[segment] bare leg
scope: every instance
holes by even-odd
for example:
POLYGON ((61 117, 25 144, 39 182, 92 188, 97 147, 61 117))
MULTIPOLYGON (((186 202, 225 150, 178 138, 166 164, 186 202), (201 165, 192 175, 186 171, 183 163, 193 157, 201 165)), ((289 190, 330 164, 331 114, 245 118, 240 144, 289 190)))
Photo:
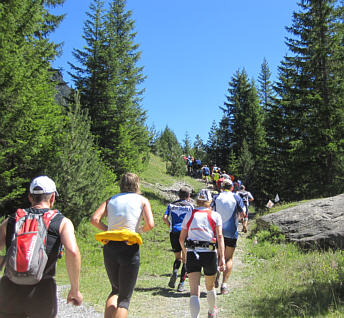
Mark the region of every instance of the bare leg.
POLYGON ((115 316, 117 309, 117 300, 118 296, 116 295, 110 295, 107 300, 106 303, 104 315, 104 318, 110 318, 115 317, 115 316))
POLYGON ((225 254, 226 268, 223 274, 223 283, 226 283, 232 271, 233 265, 233 259, 235 248, 227 246, 225 248, 225 254))
POLYGON ((126 308, 118 307, 117 306, 117 302, 118 296, 116 295, 110 295, 107 300, 106 302, 106 306, 104 314, 104 318, 127 318, 128 314, 128 310, 126 308))

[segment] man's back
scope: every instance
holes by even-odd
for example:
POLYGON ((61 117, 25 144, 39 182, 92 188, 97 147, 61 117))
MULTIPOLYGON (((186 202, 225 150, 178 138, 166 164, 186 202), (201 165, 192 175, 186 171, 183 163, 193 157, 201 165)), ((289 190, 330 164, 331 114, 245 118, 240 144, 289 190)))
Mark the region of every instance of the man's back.
POLYGON ((180 199, 169 204, 165 214, 168 214, 171 218, 170 227, 170 231, 173 232, 180 232, 181 230, 181 225, 185 216, 188 212, 192 211, 193 207, 193 205, 189 202, 185 200, 180 199))
POLYGON ((223 224, 223 233, 224 237, 237 238, 238 216, 238 212, 242 211, 243 207, 243 204, 240 198, 230 191, 224 191, 218 195, 215 201, 215 211, 221 215, 223 224), (239 199, 242 203, 240 205, 239 199))

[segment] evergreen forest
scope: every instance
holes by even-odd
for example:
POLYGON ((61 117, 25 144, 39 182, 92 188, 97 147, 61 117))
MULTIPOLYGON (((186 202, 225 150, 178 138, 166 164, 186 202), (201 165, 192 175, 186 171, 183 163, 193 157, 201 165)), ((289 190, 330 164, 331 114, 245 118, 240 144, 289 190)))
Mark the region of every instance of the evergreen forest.
POLYGON ((126 171, 141 173, 146 167, 150 154, 154 153, 162 157, 170 174, 175 175, 187 174, 183 157, 189 154, 209 165, 216 165, 240 178, 254 195, 257 208, 263 208, 269 197, 274 197, 277 191, 284 201, 291 201, 336 195, 344 192, 344 9, 342 0, 299 0, 299 11, 293 13, 292 22, 287 28, 289 35, 285 41, 289 53, 280 62, 277 81, 272 81, 268 61, 264 59, 256 80, 249 79, 245 67, 231 74, 225 99, 221 107, 222 117, 212 123, 207 140, 203 141, 198 134, 193 142, 186 132, 184 140, 178 141, 171 126, 159 131, 147 125, 147 116, 142 99, 146 76, 140 62, 141 52, 135 38, 137 32, 132 12, 126 8, 126 0, 93 0, 88 10, 82 36, 85 46, 74 49, 75 64, 70 63, 70 73, 75 87, 61 99, 57 97, 63 85, 58 70, 52 68, 52 63, 63 48, 49 38, 65 16, 52 14, 52 9, 63 4, 65 0, 10 0, 0 2, 0 215, 7 215, 20 206, 27 206, 27 187, 34 176, 45 174, 55 180, 60 194, 56 207, 66 211, 76 226, 116 189, 115 181, 126 171))

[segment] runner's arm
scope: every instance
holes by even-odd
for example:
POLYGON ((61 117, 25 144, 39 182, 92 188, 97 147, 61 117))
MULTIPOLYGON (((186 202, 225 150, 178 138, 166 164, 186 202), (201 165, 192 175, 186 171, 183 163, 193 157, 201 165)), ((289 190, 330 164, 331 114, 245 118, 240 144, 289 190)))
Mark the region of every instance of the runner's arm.
POLYGON ((107 204, 107 201, 104 201, 98 208, 94 213, 91 218, 91 224, 97 228, 103 231, 107 231, 108 230, 108 226, 102 222, 102 218, 106 216, 107 214, 106 208, 107 204))
POLYGON ((184 265, 186 262, 186 257, 187 253, 185 245, 185 241, 187 237, 188 232, 187 229, 182 228, 181 232, 180 233, 179 242, 182 249, 183 254, 182 252, 183 261, 184 265))
POLYGON ((83 297, 81 293, 80 294, 79 283, 81 263, 81 258, 78 246, 76 240, 74 232, 74 227, 72 222, 69 219, 65 218, 61 222, 59 234, 60 232, 61 243, 64 245, 66 258, 65 258, 67 270, 71 286, 70 290, 67 297, 67 303, 72 302, 76 306, 82 305, 83 297))
POLYGON ((147 232, 153 229, 154 225, 154 221, 153 214, 151 208, 151 206, 149 200, 143 197, 142 204, 143 208, 143 212, 144 224, 142 231, 145 232, 147 232))
POLYGON ((225 269, 225 264, 224 251, 225 249, 224 244, 224 240, 222 232, 222 226, 220 225, 218 226, 216 226, 216 233, 218 248, 217 247, 219 262, 219 267, 220 271, 224 271, 225 269))
POLYGON ((168 207, 163 216, 163 222, 169 227, 170 227, 169 214, 169 207, 168 207))

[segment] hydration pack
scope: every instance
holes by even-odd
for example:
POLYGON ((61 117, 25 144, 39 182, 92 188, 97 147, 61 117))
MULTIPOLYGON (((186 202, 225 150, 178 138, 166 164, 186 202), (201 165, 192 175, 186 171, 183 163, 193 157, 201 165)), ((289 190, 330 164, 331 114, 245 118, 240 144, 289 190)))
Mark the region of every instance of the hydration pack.
POLYGON ((38 283, 42 278, 48 259, 46 251, 47 237, 47 232, 51 221, 59 211, 55 210, 50 210, 44 213, 31 213, 23 209, 17 209, 15 216, 16 220, 14 233, 12 238, 11 243, 6 255, 6 266, 4 274, 6 276, 14 283, 20 285, 33 285, 38 283))

